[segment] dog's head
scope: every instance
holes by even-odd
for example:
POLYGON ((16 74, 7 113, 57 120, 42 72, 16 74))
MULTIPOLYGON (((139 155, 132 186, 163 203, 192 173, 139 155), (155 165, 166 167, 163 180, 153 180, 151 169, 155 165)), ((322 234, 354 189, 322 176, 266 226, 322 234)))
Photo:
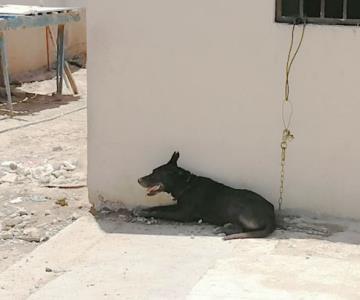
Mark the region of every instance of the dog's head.
POLYGON ((165 192, 170 193, 177 184, 182 180, 184 176, 188 174, 188 172, 178 167, 177 162, 180 156, 179 152, 174 152, 169 162, 153 170, 151 174, 145 176, 138 179, 139 184, 145 188, 147 188, 147 195, 152 196, 157 194, 161 192, 165 192))

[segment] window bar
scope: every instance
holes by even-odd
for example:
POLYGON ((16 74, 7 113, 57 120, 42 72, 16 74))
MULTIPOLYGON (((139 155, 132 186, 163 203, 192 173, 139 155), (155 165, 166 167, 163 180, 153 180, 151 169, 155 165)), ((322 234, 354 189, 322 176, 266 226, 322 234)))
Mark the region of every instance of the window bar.
POLYGON ((276 3, 276 5, 277 17, 281 17, 282 15, 282 0, 277 0, 276 3))
POLYGON ((301 19, 304 19, 304 0, 299 0, 299 14, 301 19))
POLYGON ((343 0, 343 19, 346 20, 347 18, 347 12, 348 2, 347 0, 343 0))
POLYGON ((325 0, 321 0, 321 7, 320 14, 320 18, 325 18, 325 0))

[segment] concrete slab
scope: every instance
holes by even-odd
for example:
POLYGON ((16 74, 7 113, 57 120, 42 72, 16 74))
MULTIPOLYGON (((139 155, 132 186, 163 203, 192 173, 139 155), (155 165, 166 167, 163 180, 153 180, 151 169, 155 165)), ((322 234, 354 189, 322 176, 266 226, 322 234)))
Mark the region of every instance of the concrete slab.
POLYGON ((19 262, 0 275, 0 299, 28 299, 32 300, 57 299, 238 299, 360 299, 360 247, 350 239, 345 243, 322 239, 311 236, 279 231, 269 239, 255 240, 237 240, 225 243, 221 238, 212 235, 212 227, 191 225, 161 224, 150 225, 124 222, 119 219, 97 220, 91 217, 84 217, 67 228, 48 242, 36 249, 30 256, 19 262), (46 267, 51 268, 54 272, 45 272, 46 267))

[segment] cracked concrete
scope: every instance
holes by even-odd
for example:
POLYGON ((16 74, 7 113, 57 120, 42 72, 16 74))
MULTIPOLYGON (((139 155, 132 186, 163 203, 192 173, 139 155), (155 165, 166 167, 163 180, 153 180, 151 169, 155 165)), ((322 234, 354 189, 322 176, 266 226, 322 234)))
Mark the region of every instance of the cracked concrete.
POLYGON ((192 299, 359 299, 360 268, 359 225, 355 222, 337 220, 343 225, 347 224, 345 231, 325 237, 287 231, 277 231, 268 239, 253 239, 225 242, 219 237, 213 235, 213 227, 205 224, 195 224, 159 223, 150 225, 138 223, 128 223, 122 218, 110 213, 107 217, 97 219, 91 216, 81 218, 0 275, 0 299, 7 299, 192 299), (349 238, 356 235, 357 239, 349 238))

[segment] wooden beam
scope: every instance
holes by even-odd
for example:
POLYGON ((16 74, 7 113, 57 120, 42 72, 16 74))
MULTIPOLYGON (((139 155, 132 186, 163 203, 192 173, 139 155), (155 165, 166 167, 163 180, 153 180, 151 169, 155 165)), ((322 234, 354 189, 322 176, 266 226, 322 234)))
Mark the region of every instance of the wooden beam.
POLYGON ((57 44, 57 72, 56 76, 57 82, 57 94, 62 94, 63 88, 64 65, 64 34, 65 26, 64 24, 60 24, 59 26, 58 24, 57 44))
MULTIPOLYGON (((66 77, 68 81, 69 82, 65 81, 68 87, 68 83, 70 85, 74 95, 78 95, 79 94, 77 85, 76 84, 75 79, 73 78, 69 64, 65 61, 64 68, 66 77)), ((57 44, 55 41, 55 40, 54 36, 50 27, 48 27, 48 28, 50 39, 51 40, 54 47, 57 48, 57 44)))
POLYGON ((11 93, 10 81, 8 69, 8 60, 6 46, 5 42, 4 33, 0 31, 0 47, 1 63, 3 74, 3 78, 5 86, 7 96, 7 100, 8 108, 10 112, 10 116, 13 117, 13 107, 11 93))
POLYGON ((78 10, 73 10, 69 12, 53 13, 44 15, 28 16, 17 16, 12 18, 0 20, 0 31, 4 31, 16 29, 20 29, 38 27, 44 27, 52 25, 57 25, 80 21, 80 14, 78 10))

